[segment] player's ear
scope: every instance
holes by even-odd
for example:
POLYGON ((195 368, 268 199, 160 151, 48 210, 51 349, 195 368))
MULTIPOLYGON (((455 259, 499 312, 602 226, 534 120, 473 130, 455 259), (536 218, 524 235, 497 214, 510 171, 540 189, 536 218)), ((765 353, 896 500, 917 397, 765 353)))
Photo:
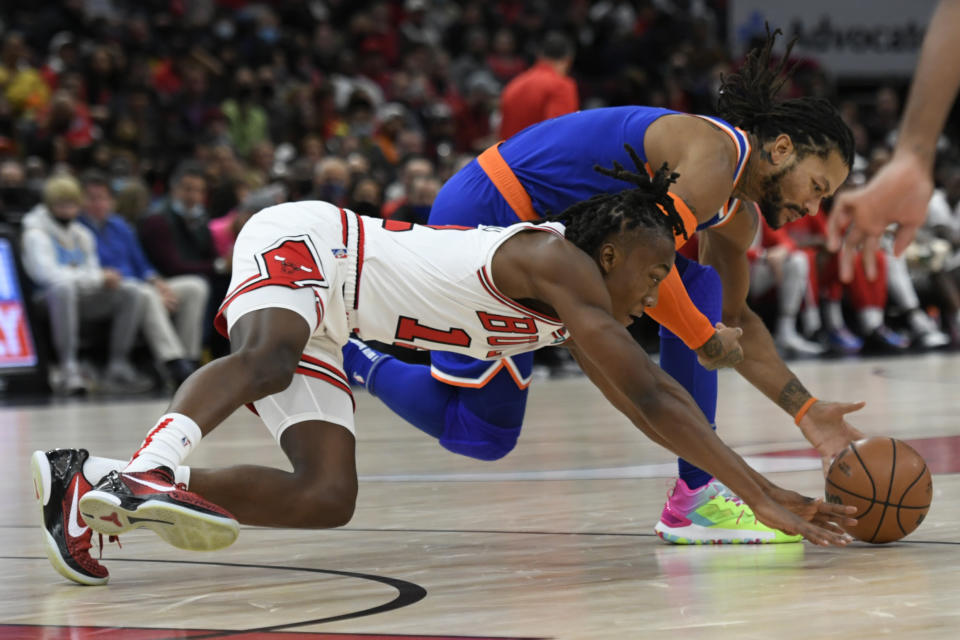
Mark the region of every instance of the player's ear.
POLYGON ((616 265, 619 260, 620 252, 615 244, 607 242, 601 245, 598 254, 598 262, 601 270, 604 275, 608 274, 616 265))
POLYGON ((792 140, 788 134, 781 133, 772 142, 770 150, 771 159, 774 164, 779 164, 789 157, 794 150, 794 146, 792 140))

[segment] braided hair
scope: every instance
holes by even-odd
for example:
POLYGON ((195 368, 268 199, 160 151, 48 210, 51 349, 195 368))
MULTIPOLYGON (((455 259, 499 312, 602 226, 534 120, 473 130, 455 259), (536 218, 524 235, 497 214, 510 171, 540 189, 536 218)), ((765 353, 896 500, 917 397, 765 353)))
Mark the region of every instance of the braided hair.
POLYGON ((776 102, 775 98, 796 67, 785 71, 790 53, 797 39, 790 40, 779 62, 771 68, 770 61, 772 47, 781 30, 777 29, 771 33, 768 24, 766 41, 761 48, 750 50, 742 67, 737 73, 722 77, 716 112, 721 118, 756 135, 761 143, 771 140, 782 133, 789 135, 800 156, 813 152, 824 158, 836 148, 848 167, 852 167, 854 152, 853 135, 836 110, 826 99, 808 96, 776 102))
POLYGON ((643 161, 628 143, 623 146, 638 169, 636 173, 627 170, 618 162, 614 161, 612 170, 595 164, 594 170, 603 175, 635 185, 635 188, 613 193, 599 194, 570 206, 560 214, 550 216, 545 220, 562 222, 566 228, 565 237, 583 251, 594 257, 606 238, 612 234, 642 228, 671 241, 678 235, 688 236, 683 221, 668 193, 669 187, 680 175, 670 171, 666 163, 651 177, 645 172, 643 161))

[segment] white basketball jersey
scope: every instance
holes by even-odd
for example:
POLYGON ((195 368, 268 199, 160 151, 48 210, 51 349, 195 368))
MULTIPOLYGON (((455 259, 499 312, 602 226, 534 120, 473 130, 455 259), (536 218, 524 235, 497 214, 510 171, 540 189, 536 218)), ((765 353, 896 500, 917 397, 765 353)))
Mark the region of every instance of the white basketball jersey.
POLYGON ((520 223, 506 227, 482 226, 476 229, 423 226, 356 216, 362 231, 358 252, 363 252, 356 279, 355 310, 348 309, 351 327, 356 328, 360 337, 413 348, 452 351, 480 359, 492 360, 564 342, 568 335, 560 320, 523 306, 500 292, 492 277, 492 260, 497 247, 517 233, 534 230, 564 236, 564 225, 557 223, 520 223))

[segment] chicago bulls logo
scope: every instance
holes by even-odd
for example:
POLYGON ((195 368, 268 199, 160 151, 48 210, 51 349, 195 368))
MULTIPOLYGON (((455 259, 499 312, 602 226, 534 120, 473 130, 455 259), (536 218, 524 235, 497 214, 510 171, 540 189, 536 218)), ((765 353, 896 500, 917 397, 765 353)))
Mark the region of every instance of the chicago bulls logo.
POLYGON ((258 262, 261 266, 261 273, 266 272, 267 278, 272 284, 283 284, 294 287, 317 286, 328 287, 323 274, 317 254, 308 236, 298 236, 294 238, 284 238, 276 245, 270 248, 258 256, 258 262))

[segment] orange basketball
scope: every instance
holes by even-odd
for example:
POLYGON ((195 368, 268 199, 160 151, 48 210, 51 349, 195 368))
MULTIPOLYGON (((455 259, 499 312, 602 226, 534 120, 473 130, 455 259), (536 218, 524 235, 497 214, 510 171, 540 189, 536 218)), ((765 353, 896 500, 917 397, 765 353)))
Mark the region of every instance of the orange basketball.
POLYGON ((870 543, 885 543, 899 540, 917 528, 928 512, 932 498, 932 478, 924 459, 910 446, 899 440, 886 437, 871 437, 852 443, 835 458, 828 472, 825 491, 827 502, 857 506, 858 525, 844 528, 855 538, 870 543))

